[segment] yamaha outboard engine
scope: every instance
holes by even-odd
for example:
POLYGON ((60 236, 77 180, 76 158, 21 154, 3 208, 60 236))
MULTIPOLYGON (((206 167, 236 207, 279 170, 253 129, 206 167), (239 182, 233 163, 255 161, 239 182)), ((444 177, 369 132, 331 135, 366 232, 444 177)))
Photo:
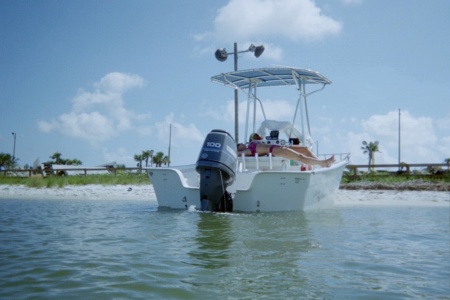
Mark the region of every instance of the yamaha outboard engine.
POLYGON ((233 183, 235 175, 235 171, 237 162, 237 148, 234 140, 228 132, 221 130, 212 130, 207 136, 199 155, 196 166, 196 170, 200 175, 200 199, 202 211, 232 211, 232 200, 231 196, 226 190, 227 186, 233 183))

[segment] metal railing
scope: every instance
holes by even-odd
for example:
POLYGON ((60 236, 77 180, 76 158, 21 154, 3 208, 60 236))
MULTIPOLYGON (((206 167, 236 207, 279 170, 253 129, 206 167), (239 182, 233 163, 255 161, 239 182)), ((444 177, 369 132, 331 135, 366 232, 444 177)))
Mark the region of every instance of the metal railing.
MULTIPOLYGON (((377 170, 385 168, 395 168, 402 173, 411 174, 411 169, 416 168, 445 168, 448 172, 450 169, 450 164, 444 163, 430 163, 410 164, 403 163, 399 164, 387 164, 365 165, 358 165, 350 164, 345 167, 356 177, 361 169, 370 170, 377 170)), ((127 168, 96 168, 94 167, 78 168, 69 167, 67 168, 50 169, 51 175, 63 174, 67 175, 70 171, 74 172, 76 171, 80 173, 75 175, 82 175, 87 176, 89 172, 97 172, 102 171, 117 176, 117 172, 140 172, 145 171, 146 168, 133 167, 127 168)), ((0 174, 5 177, 10 176, 17 176, 30 177, 33 175, 39 175, 46 176, 46 170, 40 169, 9 169, 7 170, 0 170, 0 174)), ((346 158, 343 153, 344 160, 346 158)))

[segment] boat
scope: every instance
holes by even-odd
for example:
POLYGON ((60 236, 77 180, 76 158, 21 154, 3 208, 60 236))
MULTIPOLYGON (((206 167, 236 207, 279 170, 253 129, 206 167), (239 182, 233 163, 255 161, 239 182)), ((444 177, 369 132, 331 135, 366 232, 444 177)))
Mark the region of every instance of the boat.
MULTIPOLYGON (((153 185, 159 208, 190 209, 194 207, 199 210, 206 211, 261 212, 302 211, 332 207, 345 168, 350 162, 350 153, 318 155, 321 159, 334 155, 335 161, 328 167, 306 166, 300 162, 276 156, 244 156, 238 155, 235 141, 229 133, 220 129, 214 129, 206 136, 196 164, 173 167, 157 167, 147 168, 148 175, 153 185)), ((287 146, 300 144, 312 150, 314 144, 310 128, 307 101, 310 95, 322 90, 332 82, 319 73, 311 70, 288 67, 272 67, 266 68, 243 70, 219 74, 211 78, 212 82, 243 91, 247 96, 247 105, 245 129, 245 141, 255 131, 264 138, 261 142, 273 145, 287 146), (298 92, 296 107, 292 114, 292 120, 271 120, 266 118, 263 102, 259 97, 259 89, 277 86, 294 87, 298 92), (263 121, 256 126, 257 112, 263 116, 263 121)))

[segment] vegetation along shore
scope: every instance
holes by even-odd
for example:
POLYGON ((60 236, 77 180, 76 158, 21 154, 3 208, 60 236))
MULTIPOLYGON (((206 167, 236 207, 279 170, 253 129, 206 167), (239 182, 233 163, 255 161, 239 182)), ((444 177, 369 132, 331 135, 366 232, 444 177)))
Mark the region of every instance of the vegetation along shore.
POLYGON ((51 176, 45 177, 41 176, 23 177, 6 177, 0 176, 0 185, 23 185, 27 187, 38 188, 51 188, 55 187, 60 188, 72 185, 76 186, 89 185, 148 185, 150 182, 147 174, 144 172, 140 174, 126 173, 114 175, 110 174, 99 174, 84 176, 80 175, 74 176, 51 176))
POLYGON ((450 191, 450 183, 442 181, 434 181, 418 179, 413 179, 413 180, 390 182, 363 181, 345 183, 341 183, 340 189, 351 190, 387 190, 410 191, 450 191))
POLYGON ((392 172, 368 172, 361 175, 355 176, 350 172, 344 173, 340 185, 340 189, 353 190, 388 190, 411 191, 450 191, 450 172, 440 170, 440 172, 429 173, 431 172, 423 173, 421 172, 408 174, 392 172))

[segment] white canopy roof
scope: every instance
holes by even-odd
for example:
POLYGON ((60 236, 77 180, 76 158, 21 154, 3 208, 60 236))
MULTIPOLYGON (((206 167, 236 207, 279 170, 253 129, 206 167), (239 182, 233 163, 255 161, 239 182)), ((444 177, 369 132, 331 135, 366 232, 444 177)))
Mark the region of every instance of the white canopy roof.
POLYGON ((257 87, 288 85, 296 85, 297 82, 307 84, 331 84, 331 81, 319 73, 311 70, 286 67, 277 67, 273 68, 267 68, 244 70, 220 74, 212 77, 211 80, 214 82, 221 83, 232 87, 247 88, 251 84, 256 84, 257 87))

